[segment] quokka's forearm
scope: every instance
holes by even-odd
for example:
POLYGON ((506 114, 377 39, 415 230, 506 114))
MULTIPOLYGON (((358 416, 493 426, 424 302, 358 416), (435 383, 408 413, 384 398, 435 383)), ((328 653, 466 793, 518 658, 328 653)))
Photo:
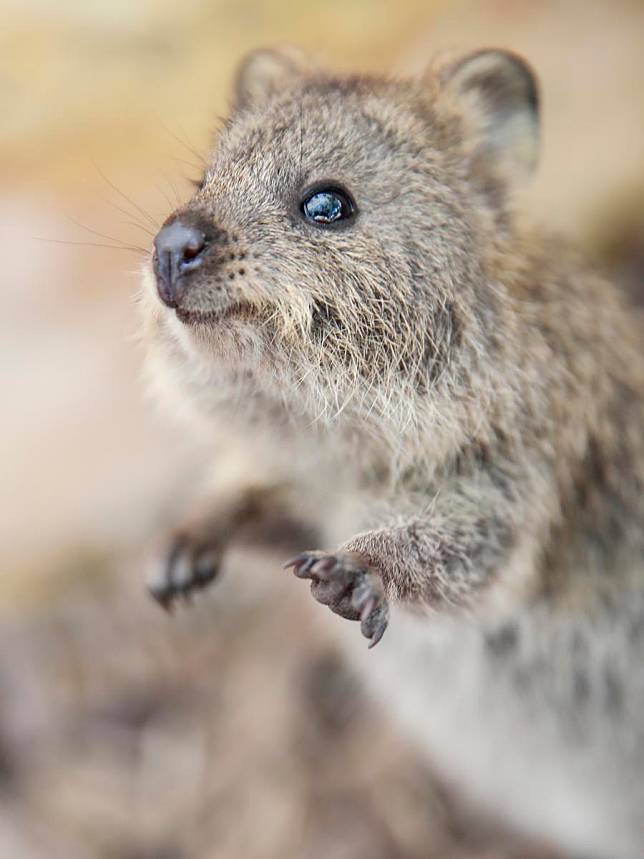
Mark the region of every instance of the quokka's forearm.
POLYGON ((409 505, 403 516, 397 511, 386 524, 358 534, 343 545, 342 550, 361 553, 381 578, 387 595, 391 600, 420 601, 438 608, 443 604, 469 605, 486 585, 493 583, 500 571, 504 569, 517 546, 523 525, 534 516, 537 506, 530 503, 532 493, 520 488, 495 485, 488 474, 484 473, 438 490, 432 502, 415 510, 409 505))

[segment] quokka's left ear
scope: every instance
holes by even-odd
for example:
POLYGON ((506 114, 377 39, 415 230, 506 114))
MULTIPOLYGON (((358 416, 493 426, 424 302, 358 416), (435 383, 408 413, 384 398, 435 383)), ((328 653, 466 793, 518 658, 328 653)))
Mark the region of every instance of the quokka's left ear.
POLYGON ((278 94, 298 80, 315 71, 316 65, 306 53, 290 46, 276 48, 257 49, 246 56, 239 65, 235 79, 233 105, 235 109, 244 108, 267 101, 270 97, 278 94))
POLYGON ((463 117, 472 160, 472 171, 484 181, 494 176, 511 186, 533 172, 537 162, 539 143, 539 98, 536 80, 532 70, 519 56, 505 50, 484 50, 466 56, 439 71, 439 88, 454 101, 456 109, 463 117))

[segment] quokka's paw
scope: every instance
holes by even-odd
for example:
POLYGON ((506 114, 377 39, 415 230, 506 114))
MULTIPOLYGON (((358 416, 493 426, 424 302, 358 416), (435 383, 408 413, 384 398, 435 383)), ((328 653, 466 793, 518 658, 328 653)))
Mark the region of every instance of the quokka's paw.
POLYGON ((216 578, 219 571, 221 556, 221 550, 219 546, 194 537, 184 532, 176 535, 170 542, 169 546, 147 581, 147 588, 151 596, 166 610, 171 610, 178 598, 183 598, 187 601, 192 594, 205 588, 216 578))
POLYGON ((285 563, 285 568, 292 568, 296 577, 311 580, 311 591, 315 599, 343 617, 352 620, 360 620, 362 633, 370 642, 369 647, 375 646, 383 636, 388 623, 388 605, 379 579, 371 572, 365 559, 359 554, 347 552, 329 554, 317 551, 303 552, 285 563))

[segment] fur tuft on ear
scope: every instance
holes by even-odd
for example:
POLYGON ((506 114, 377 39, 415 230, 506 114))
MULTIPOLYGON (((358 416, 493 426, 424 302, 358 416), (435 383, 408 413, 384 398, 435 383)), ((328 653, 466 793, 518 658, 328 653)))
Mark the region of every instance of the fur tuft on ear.
POLYGON ((442 91, 454 99, 471 135, 472 167, 474 174, 484 182, 499 180, 510 187, 533 172, 537 162, 539 141, 539 97, 535 77, 528 65, 518 55, 502 50, 484 50, 467 56, 449 65, 438 74, 442 91))
POLYGON ((243 59, 237 71, 234 88, 234 107, 239 110, 254 104, 261 104, 293 83, 316 69, 315 64, 301 50, 288 46, 270 49, 259 49, 252 52, 243 59))

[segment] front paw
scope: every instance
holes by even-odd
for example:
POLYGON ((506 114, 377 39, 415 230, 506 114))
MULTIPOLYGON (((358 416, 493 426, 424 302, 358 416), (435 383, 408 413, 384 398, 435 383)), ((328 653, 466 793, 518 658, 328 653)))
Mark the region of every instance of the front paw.
POLYGON ((147 587, 150 594, 164 609, 171 610, 177 599, 181 597, 187 599, 194 593, 207 587, 216 577, 219 571, 221 554, 220 548, 213 543, 195 537, 185 532, 181 532, 172 539, 164 555, 147 582, 147 587))
POLYGON ((343 552, 331 554, 315 551, 309 551, 301 554, 285 563, 286 568, 291 567, 298 578, 306 578, 311 580, 311 592, 316 600, 347 619, 360 620, 362 633, 370 642, 369 647, 375 646, 383 636, 388 623, 388 605, 380 581, 369 569, 367 561, 357 553, 343 552))

